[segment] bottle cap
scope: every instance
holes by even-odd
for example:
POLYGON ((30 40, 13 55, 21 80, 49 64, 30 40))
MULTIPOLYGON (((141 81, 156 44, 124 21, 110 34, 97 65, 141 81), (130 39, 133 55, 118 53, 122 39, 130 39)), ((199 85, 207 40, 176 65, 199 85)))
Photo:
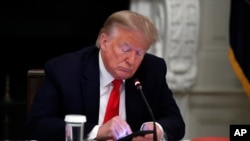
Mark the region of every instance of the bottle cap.
POLYGON ((64 121, 65 119, 65 122, 79 123, 83 123, 86 122, 86 116, 82 115, 76 115, 72 114, 74 115, 66 115, 64 121))

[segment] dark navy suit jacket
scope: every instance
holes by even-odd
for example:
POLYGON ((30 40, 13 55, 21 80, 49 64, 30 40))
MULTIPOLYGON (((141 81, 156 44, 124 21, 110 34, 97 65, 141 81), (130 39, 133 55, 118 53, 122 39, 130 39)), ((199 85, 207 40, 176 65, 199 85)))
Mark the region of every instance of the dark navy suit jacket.
MULTIPOLYGON (((60 56, 49 61, 45 65, 45 80, 35 97, 29 114, 27 120, 27 127, 29 134, 29 139, 35 139, 48 141, 65 140, 65 125, 64 118, 66 114, 79 114, 86 115, 87 121, 84 128, 84 136, 86 137, 93 127, 98 124, 99 108, 100 88, 98 56, 99 50, 96 46, 91 46, 76 52, 60 56)), ((142 123, 149 121, 153 121, 140 94, 134 85, 134 79, 138 78, 142 84, 144 93, 151 107, 157 122, 162 125, 163 128, 169 138, 175 140, 179 140, 184 136, 185 130, 185 125, 179 109, 174 99, 171 91, 168 87, 166 81, 166 64, 164 60, 155 56, 148 54, 146 54, 136 74, 132 78, 125 80, 125 90, 126 118, 133 131, 139 130, 142 123)))

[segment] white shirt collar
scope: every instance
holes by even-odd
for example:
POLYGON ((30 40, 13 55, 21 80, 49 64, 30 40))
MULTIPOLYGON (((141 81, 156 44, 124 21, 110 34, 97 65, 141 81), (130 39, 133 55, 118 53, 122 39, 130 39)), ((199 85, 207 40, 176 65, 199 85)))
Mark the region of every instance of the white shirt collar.
POLYGON ((103 62, 100 51, 99 52, 99 61, 100 75, 100 86, 101 88, 105 87, 111 83, 114 79, 112 75, 108 72, 103 63, 103 62))

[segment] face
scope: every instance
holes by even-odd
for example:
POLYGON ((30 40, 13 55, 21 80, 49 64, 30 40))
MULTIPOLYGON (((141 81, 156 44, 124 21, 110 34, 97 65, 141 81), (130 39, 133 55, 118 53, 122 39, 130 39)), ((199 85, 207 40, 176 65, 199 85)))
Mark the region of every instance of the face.
POLYGON ((109 36, 107 34, 103 33, 102 32, 100 43, 100 49, 102 58, 105 66, 108 71, 114 78, 119 79, 127 79, 133 76, 136 71, 141 63, 146 52, 149 46, 145 43, 144 38, 141 33, 122 28, 122 29, 119 28, 116 32, 109 36))

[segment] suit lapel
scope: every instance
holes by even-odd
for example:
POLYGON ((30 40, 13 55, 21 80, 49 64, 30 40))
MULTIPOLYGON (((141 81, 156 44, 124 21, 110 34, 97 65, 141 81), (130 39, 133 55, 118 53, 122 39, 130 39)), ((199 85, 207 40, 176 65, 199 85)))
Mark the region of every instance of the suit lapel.
MULTIPOLYGON (((136 127, 136 128, 141 124, 140 121, 142 120, 141 117, 142 113, 143 115, 143 110, 142 110, 144 106, 143 104, 142 98, 139 92, 135 86, 134 85, 134 79, 132 78, 127 80, 126 81, 125 89, 126 93, 125 95, 126 113, 126 117, 127 121, 130 125, 132 127, 136 127), (139 109, 141 110, 138 110, 139 109)), ((131 129, 134 130, 136 129, 131 129)), ((138 130, 137 128, 136 130, 138 130)))
POLYGON ((88 117, 88 122, 98 123, 99 111, 99 107, 100 91, 99 86, 100 88, 99 70, 98 51, 88 60, 86 61, 88 62, 84 67, 83 71, 82 88, 83 99, 84 103, 85 113, 88 117))

